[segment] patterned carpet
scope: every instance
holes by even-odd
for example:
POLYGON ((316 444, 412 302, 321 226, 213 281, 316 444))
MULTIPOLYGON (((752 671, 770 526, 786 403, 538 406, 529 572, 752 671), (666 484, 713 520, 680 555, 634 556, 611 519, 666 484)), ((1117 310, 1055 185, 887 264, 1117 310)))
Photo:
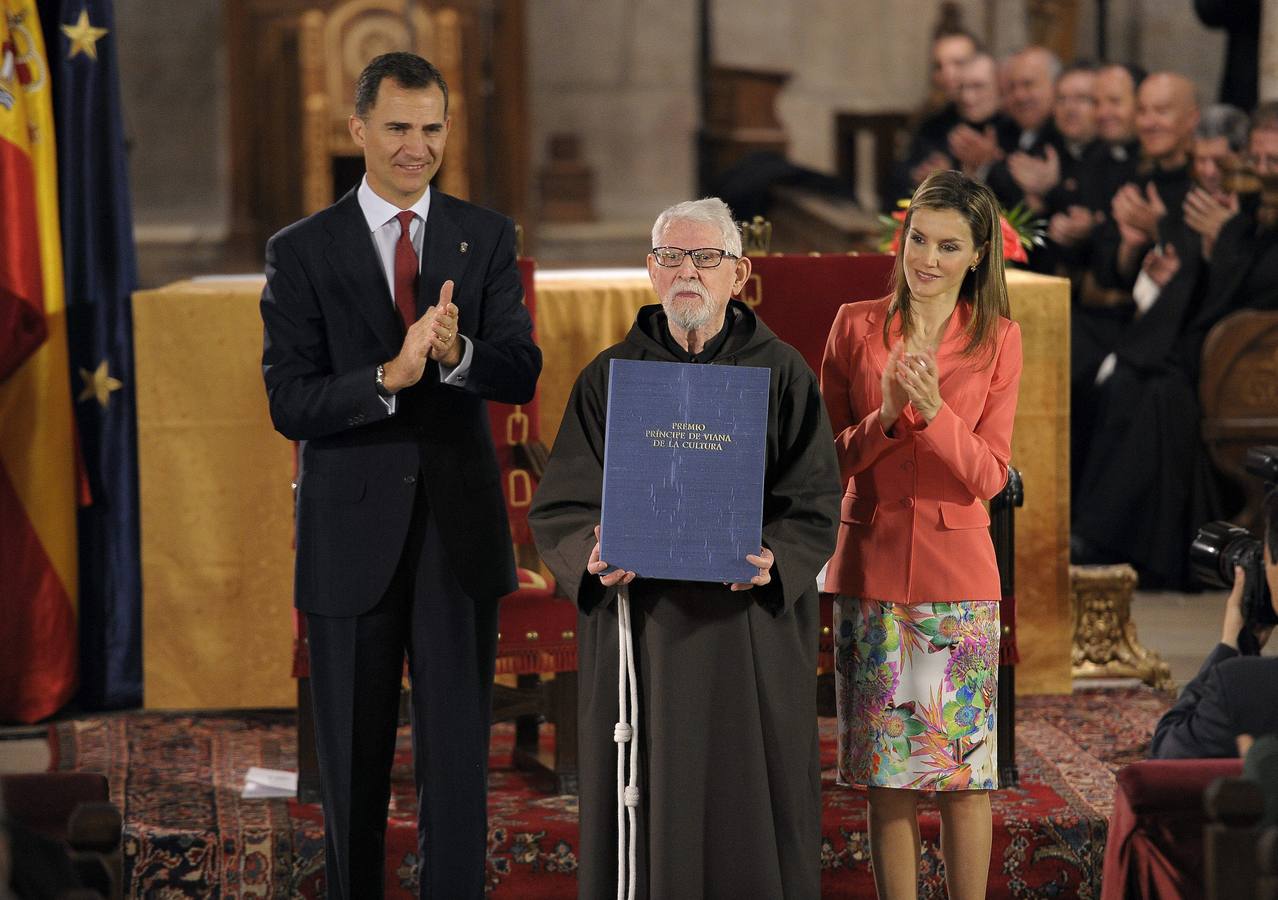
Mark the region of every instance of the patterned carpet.
MULTIPOLYGON (((69 721, 53 726, 57 768, 99 771, 109 776, 114 801, 124 812, 127 897, 323 897, 322 817, 318 808, 286 800, 242 800, 240 794, 247 767, 295 768, 295 739, 291 712, 252 712, 217 716, 141 713, 69 721)), ((1164 694, 1135 690, 1080 691, 1068 697, 1032 697, 1019 700, 1017 734, 1021 786, 994 794, 995 843, 989 897, 1098 897, 1107 818, 1111 809, 1115 771, 1142 755, 1154 723, 1170 701, 1164 694)), ((531 899, 576 897, 576 797, 550 795, 547 784, 511 768, 512 726, 495 727, 491 761, 490 832, 488 887, 491 897, 531 899)), ((823 898, 873 896, 862 794, 834 786, 832 767, 824 772, 823 898)), ((395 769, 388 847, 387 896, 414 897, 416 881, 415 810, 405 731, 395 769)), ((944 897, 938 842, 940 817, 929 803, 921 816, 925 848, 921 898, 944 897)), ((833 721, 821 720, 823 763, 833 766, 833 721)))

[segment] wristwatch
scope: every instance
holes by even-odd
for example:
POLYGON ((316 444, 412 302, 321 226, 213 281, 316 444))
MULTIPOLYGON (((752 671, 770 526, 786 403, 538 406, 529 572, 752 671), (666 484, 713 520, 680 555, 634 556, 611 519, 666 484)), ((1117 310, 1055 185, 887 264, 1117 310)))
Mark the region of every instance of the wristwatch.
POLYGON ((379 364, 376 368, 376 376, 375 380, 376 390, 379 396, 388 399, 394 395, 386 389, 384 382, 384 364, 379 364))

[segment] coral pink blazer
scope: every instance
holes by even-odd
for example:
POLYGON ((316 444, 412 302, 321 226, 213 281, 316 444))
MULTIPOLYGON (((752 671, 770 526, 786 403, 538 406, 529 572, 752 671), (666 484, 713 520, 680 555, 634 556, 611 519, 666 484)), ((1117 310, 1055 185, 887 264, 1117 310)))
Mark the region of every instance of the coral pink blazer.
POLYGON ((1002 317, 997 324, 993 356, 962 357, 971 305, 960 299, 937 351, 942 407, 930 424, 908 404, 888 436, 878 422, 882 373, 889 351, 881 336, 890 298, 842 305, 832 326, 821 367, 821 388, 832 423, 844 487, 838 543, 826 574, 826 591, 888 602, 911 603, 1001 599, 1000 585, 984 500, 994 496, 1005 486, 1022 361, 1021 333, 1018 324, 1002 317))

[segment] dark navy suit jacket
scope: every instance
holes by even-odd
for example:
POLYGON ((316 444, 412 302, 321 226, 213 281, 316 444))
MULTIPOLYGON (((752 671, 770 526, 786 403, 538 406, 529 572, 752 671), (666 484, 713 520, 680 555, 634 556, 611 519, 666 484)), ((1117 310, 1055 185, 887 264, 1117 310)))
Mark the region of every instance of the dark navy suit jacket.
POLYGON ((1257 737, 1278 732, 1278 657, 1239 656, 1238 651, 1219 643, 1207 658, 1196 677, 1186 686, 1175 706, 1165 714, 1156 726, 1150 751, 1150 757, 1163 759, 1225 757, 1237 756, 1236 736, 1240 734, 1250 734, 1257 737))
POLYGON ((403 550, 419 481, 442 532, 443 550, 462 588, 472 597, 496 597, 516 589, 512 549, 485 399, 515 404, 530 401, 541 366, 541 353, 533 342, 516 261, 513 222, 503 216, 433 190, 427 221, 417 299, 418 316, 437 301, 443 281, 453 279, 460 334, 470 339, 474 350, 465 389, 441 383, 437 365, 430 361, 419 384, 399 392, 393 416, 375 390, 375 367, 397 356, 405 333, 354 189, 334 205, 277 233, 268 243, 261 311, 265 327, 263 369, 272 420, 281 435, 303 443, 297 502, 296 606, 304 612, 347 617, 369 611, 385 593, 403 550))

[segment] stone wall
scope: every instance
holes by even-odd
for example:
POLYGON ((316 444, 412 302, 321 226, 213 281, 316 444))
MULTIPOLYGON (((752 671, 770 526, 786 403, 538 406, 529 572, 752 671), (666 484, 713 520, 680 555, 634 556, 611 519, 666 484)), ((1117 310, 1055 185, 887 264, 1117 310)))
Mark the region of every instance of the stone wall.
MULTIPOLYGON (((928 89, 929 43, 941 4, 939 0, 720 0, 715 4, 714 49, 716 60, 727 65, 786 70, 794 74, 780 101, 779 113, 791 137, 791 157, 799 163, 828 172, 834 169, 833 117, 836 112, 910 111, 924 101, 928 89)), ((1190 3, 1168 3, 1163 0, 1110 0, 1109 53, 1112 58, 1135 61, 1150 70, 1173 69, 1194 79, 1206 103, 1216 98, 1224 50, 1224 36, 1200 25, 1190 3)), ((997 57, 1013 51, 1027 42, 1024 0, 965 0, 959 4, 965 26, 984 39, 997 57)), ((1078 57, 1097 58, 1095 5, 1080 0, 1075 44, 1078 57)))
MULTIPOLYGON (((563 130, 577 133, 595 176, 595 209, 606 224, 646 222, 664 205, 687 197, 695 188, 695 145, 699 114, 697 4, 671 0, 528 0, 526 8, 534 211, 536 172, 547 158, 547 137, 563 130)), ((117 38, 138 237, 147 245, 198 248, 226 234, 229 204, 227 88, 222 3, 217 0, 116 0, 117 38)), ((789 134, 793 160, 828 172, 834 167, 833 116, 837 111, 913 110, 927 90, 927 48, 940 0, 715 0, 712 6, 714 54, 720 64, 790 71, 793 77, 779 100, 779 115, 789 134)), ((1225 40, 1197 23, 1190 4, 1148 0, 1110 0, 1110 55, 1155 68, 1175 68, 1193 78, 1208 101, 1216 95, 1225 40)), ((1024 0, 963 0, 968 26, 991 37, 995 52, 1006 52, 1025 41, 1024 0)), ((1095 55, 1094 5, 1080 0, 1079 49, 1095 55)))
POLYGON ((221 3, 217 0, 116 0, 115 12, 125 133, 129 148, 130 175, 136 227, 142 240, 164 242, 218 241, 226 236, 230 199, 227 92, 221 3))
POLYGON ((695 143, 699 112, 696 4, 671 0, 532 0, 527 4, 529 89, 532 109, 532 154, 535 172, 547 159, 549 135, 569 131, 581 136, 583 158, 595 170, 595 211, 602 220, 650 220, 665 206, 685 198, 695 181, 695 143))

